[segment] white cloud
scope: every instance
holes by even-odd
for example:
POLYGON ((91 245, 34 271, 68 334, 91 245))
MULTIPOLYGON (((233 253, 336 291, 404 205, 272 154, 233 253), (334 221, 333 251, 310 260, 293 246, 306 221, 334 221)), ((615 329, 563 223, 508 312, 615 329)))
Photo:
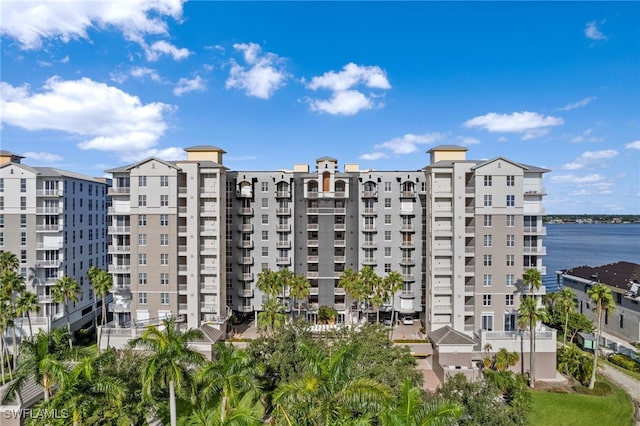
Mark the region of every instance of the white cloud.
POLYGON ((457 139, 462 145, 472 145, 479 144, 480 140, 476 138, 467 136, 458 136, 457 139))
POLYGON ((505 142, 509 140, 506 137, 502 136, 501 136, 497 138, 497 141, 500 142, 505 142))
POLYGON ((147 60, 152 61, 157 61, 161 55, 170 55, 173 59, 178 61, 187 58, 191 53, 188 49, 184 48, 178 48, 170 43, 164 40, 160 40, 155 42, 149 46, 143 43, 143 46, 147 60))
POLYGON ((603 161, 614 157, 618 155, 618 151, 609 149, 610 150, 592 151, 587 151, 582 154, 578 157, 572 162, 564 164, 562 168, 566 170, 575 170, 582 169, 589 166, 593 166, 603 161))
POLYGON ((186 160, 186 153, 182 147, 170 147, 169 148, 157 149, 154 148, 142 151, 132 152, 125 152, 120 155, 120 158, 128 162, 135 162, 143 160, 150 157, 158 158, 167 161, 171 161, 186 160))
POLYGON ((307 98, 306 100, 311 110, 336 115, 353 115, 363 110, 370 109, 376 106, 382 106, 382 103, 373 101, 378 95, 371 93, 367 95, 361 91, 354 89, 358 86, 363 86, 369 89, 388 90, 391 86, 384 70, 377 66, 364 66, 348 63, 339 72, 329 71, 320 76, 313 77, 306 87, 312 90, 325 89, 332 92, 331 97, 326 100, 314 98, 307 98))
POLYGON ((525 111, 509 114, 501 114, 492 112, 484 115, 475 117, 465 122, 464 126, 469 128, 474 127, 484 128, 490 132, 505 133, 523 133, 522 139, 526 140, 542 136, 549 132, 548 127, 561 125, 565 123, 562 118, 550 116, 545 116, 534 112, 525 111))
POLYGON ((159 82, 161 81, 161 77, 156 70, 144 67, 135 67, 130 70, 130 75, 134 77, 139 78, 149 77, 151 80, 159 82))
POLYGON ((556 183, 566 183, 585 184, 589 184, 599 182, 605 180, 604 176, 597 174, 593 174, 584 176, 568 175, 553 175, 550 177, 550 181, 556 183))
POLYGON ((381 149, 381 148, 390 150, 393 154, 397 155, 414 153, 419 151, 418 145, 432 144, 445 138, 445 134, 437 133, 429 133, 417 135, 409 133, 399 137, 386 141, 381 144, 375 145, 374 149, 381 149))
POLYGON ((591 21, 593 22, 588 22, 585 26, 584 33, 586 38, 593 40, 603 40, 607 38, 601 31, 598 27, 596 21, 591 21))
POLYGON ((44 152, 27 152, 23 154, 23 156, 29 159, 42 161, 49 162, 61 161, 62 157, 56 154, 44 152))
POLYGON ((575 136, 570 139, 570 142, 574 143, 587 142, 599 142, 603 140, 603 139, 598 137, 592 136, 593 130, 589 128, 588 128, 580 135, 575 136))
POLYGON ((42 1, 3 1, 0 10, 0 33, 16 39, 23 49, 35 49, 40 48, 44 39, 59 39, 65 42, 76 39, 89 39, 88 30, 115 28, 121 32, 127 40, 139 42, 145 35, 167 35, 167 25, 165 18, 170 17, 176 20, 181 20, 183 0, 138 0, 116 1, 42 1))
POLYGON ((199 76, 194 77, 193 79, 181 78, 178 83, 174 88, 173 93, 177 96, 181 96, 186 93, 194 91, 202 91, 206 90, 203 79, 199 76))
POLYGON ((244 90, 246 95, 257 97, 263 99, 269 99, 275 91, 284 85, 288 75, 284 68, 284 59, 270 52, 261 55, 261 47, 255 43, 242 43, 232 45, 236 51, 242 52, 244 60, 248 66, 239 65, 235 60, 231 60, 231 68, 229 76, 226 82, 226 88, 234 88, 244 90))
POLYGON ((640 150, 640 140, 638 140, 629 143, 625 145, 625 148, 632 149, 640 150))
POLYGON ((146 150, 155 145, 168 127, 164 119, 164 113, 172 111, 172 106, 158 102, 143 104, 138 97, 124 92, 117 88, 85 78, 65 81, 53 76, 45 84, 40 93, 32 93, 28 86, 14 87, 4 82, 0 82, 0 108, 3 112, 2 119, 4 123, 31 131, 54 130, 82 136, 84 140, 77 145, 81 149, 94 149, 106 151, 135 151, 146 150))
POLYGON ((388 158, 388 154, 381 152, 374 152, 370 153, 364 154, 358 157, 359 159, 366 160, 376 160, 381 159, 388 158))
POLYGON ((597 98, 593 96, 589 97, 587 97, 581 100, 574 103, 570 103, 560 108, 558 108, 558 110, 565 111, 569 111, 578 108, 583 107, 587 105, 597 98))

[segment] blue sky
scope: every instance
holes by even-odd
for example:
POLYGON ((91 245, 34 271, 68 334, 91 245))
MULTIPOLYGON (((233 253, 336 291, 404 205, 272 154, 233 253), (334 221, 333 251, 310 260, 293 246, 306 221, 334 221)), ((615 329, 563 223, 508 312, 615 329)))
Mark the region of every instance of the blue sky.
POLYGON ((428 164, 427 149, 444 143, 467 146, 469 159, 488 159, 501 155, 520 162, 552 169, 544 178, 548 194, 544 202, 547 213, 640 213, 640 2, 611 3, 399 2, 184 2, 180 0, 74 1, 70 2, 1 0, 1 148, 26 156, 26 164, 56 167, 96 176, 104 176, 104 170, 153 156, 169 160, 184 158, 183 147, 210 143, 226 150, 225 165, 234 170, 290 169, 297 163, 314 164, 316 157, 331 156, 339 161, 382 170, 420 169, 428 164))

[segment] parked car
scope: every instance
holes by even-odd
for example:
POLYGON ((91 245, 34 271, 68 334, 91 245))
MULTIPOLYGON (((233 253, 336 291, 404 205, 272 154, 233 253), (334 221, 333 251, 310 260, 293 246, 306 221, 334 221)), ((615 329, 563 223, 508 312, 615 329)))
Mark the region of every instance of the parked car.
POLYGON ((407 325, 413 325, 413 323, 414 321, 412 316, 403 316, 402 320, 402 324, 407 325))

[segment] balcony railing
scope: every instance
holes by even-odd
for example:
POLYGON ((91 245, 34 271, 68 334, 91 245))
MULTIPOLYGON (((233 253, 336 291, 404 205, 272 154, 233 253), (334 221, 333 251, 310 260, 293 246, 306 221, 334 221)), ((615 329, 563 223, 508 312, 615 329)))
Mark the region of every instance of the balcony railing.
POLYGON ((344 247, 346 244, 345 240, 334 240, 334 245, 337 247, 344 247))
POLYGON ((36 213, 39 214, 46 214, 57 215, 63 212, 62 207, 40 207, 36 208, 36 213))
POLYGON ((289 198, 291 197, 291 193, 289 190, 283 191, 279 191, 276 191, 276 197, 279 198, 289 198))
POLYGON ((46 232, 53 231, 61 231, 62 229, 62 224, 57 224, 55 225, 36 225, 36 231, 42 231, 46 232))
POLYGON ((60 189, 37 189, 36 191, 36 195, 38 196, 55 197, 62 196, 64 192, 60 189))
POLYGON ((109 228, 108 226, 108 231, 110 234, 119 233, 130 233, 130 226, 110 226, 109 228))
POLYGON ((283 216, 287 216, 291 215, 291 208, 282 208, 280 207, 276 209, 276 214, 279 215, 283 216))
POLYGON ((109 187, 108 190, 108 195, 122 195, 129 194, 130 192, 130 187, 109 187))

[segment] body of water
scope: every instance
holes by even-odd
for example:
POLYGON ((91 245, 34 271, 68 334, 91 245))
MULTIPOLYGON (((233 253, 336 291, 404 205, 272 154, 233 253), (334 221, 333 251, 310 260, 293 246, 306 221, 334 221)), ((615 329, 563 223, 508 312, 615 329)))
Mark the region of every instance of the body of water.
POLYGON ((640 224, 546 224, 547 236, 543 238, 543 244, 547 249, 547 254, 543 259, 543 263, 546 267, 547 273, 543 280, 549 290, 555 289, 556 279, 555 270, 568 269, 585 265, 594 267, 621 261, 627 261, 640 264, 640 224))

